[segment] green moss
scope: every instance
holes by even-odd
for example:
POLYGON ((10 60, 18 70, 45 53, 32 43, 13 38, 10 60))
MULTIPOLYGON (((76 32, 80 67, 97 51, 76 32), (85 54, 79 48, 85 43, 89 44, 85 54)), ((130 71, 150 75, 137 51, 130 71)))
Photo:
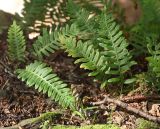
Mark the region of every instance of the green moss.
POLYGON ((137 129, 159 129, 159 125, 153 122, 148 121, 143 119, 137 119, 137 129))
POLYGON ((106 125, 108 124, 101 124, 103 125, 98 124, 96 125, 89 125, 78 127, 74 126, 70 126, 58 125, 51 128, 53 129, 120 129, 118 126, 110 124, 106 125))

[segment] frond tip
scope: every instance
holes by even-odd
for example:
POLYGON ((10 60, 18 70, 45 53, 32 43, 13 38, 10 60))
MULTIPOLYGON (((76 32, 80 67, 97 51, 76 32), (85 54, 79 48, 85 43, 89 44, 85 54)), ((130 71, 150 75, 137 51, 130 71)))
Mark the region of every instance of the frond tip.
POLYGON ((26 69, 19 69, 15 71, 18 73, 18 78, 21 78, 22 81, 26 81, 27 85, 30 87, 34 86, 36 90, 37 88, 40 93, 42 91, 44 94, 47 93, 49 97, 50 97, 60 104, 62 107, 66 108, 68 107, 72 109, 73 110, 75 110, 75 98, 73 97, 71 92, 69 88, 67 88, 67 84, 63 83, 57 75, 52 73, 51 74, 52 70, 49 66, 48 68, 45 63, 40 63, 42 62, 35 61, 35 62, 27 66, 26 65, 26 69))
POLYGON ((14 21, 10 28, 9 27, 8 36, 7 42, 8 40, 8 51, 10 59, 10 60, 15 61, 24 61, 25 57, 25 53, 26 45, 22 30, 21 30, 20 26, 17 25, 15 21, 14 21))

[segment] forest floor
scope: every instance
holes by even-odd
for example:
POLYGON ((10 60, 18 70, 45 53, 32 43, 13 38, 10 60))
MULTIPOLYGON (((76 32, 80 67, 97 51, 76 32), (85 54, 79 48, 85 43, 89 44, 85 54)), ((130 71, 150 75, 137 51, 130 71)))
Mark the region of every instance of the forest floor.
MULTIPOLYGON (((96 102, 102 101, 105 95, 113 97, 120 100, 130 97, 127 105, 143 111, 149 113, 154 116, 160 117, 160 107, 159 101, 145 99, 146 94, 147 95, 157 96, 158 94, 154 89, 147 87, 144 83, 139 86, 138 82, 136 86, 128 87, 124 87, 114 86, 108 87, 104 90, 101 90, 98 83, 94 82, 92 78, 87 76, 87 71, 79 69, 79 66, 74 64, 74 59, 70 58, 63 52, 60 51, 50 56, 45 59, 45 62, 49 64, 58 75, 62 79, 71 86, 72 90, 76 90, 77 95, 80 103, 84 105, 84 107, 92 107, 91 103, 96 102), (143 96, 144 99, 134 99, 143 96)), ((55 102, 50 100, 47 96, 37 92, 37 91, 32 88, 29 88, 23 83, 14 76, 11 72, 14 64, 10 63, 7 57, 6 35, 3 35, 0 42, 0 127, 4 127, 11 126, 15 125, 21 121, 28 118, 33 118, 38 116, 43 113, 50 111, 54 111, 61 108, 55 102)), ((139 121, 139 116, 132 113, 126 112, 126 110, 119 107, 113 103, 104 103, 89 109, 87 111, 85 115, 86 119, 84 120, 79 117, 74 117, 68 109, 61 115, 57 117, 52 122, 52 124, 75 125, 79 126, 89 124, 98 124, 113 123, 119 125, 123 129, 136 129, 138 125, 139 121)))
MULTIPOLYGON (((74 64, 74 59, 70 58, 64 53, 62 51, 58 51, 45 59, 45 62, 50 65, 58 76, 71 86, 72 90, 76 92, 78 101, 86 108, 89 107, 85 114, 85 121, 79 117, 71 115, 73 114, 67 109, 63 114, 58 116, 51 121, 52 124, 72 125, 81 126, 79 125, 100 124, 112 123, 121 127, 121 129, 136 129, 139 125, 141 117, 136 114, 132 112, 127 112, 126 109, 123 109, 113 103, 103 103, 93 107, 92 103, 98 103, 103 100, 105 95, 109 96, 118 100, 125 101, 130 106, 136 109, 140 110, 153 116, 160 117, 160 99, 156 100, 154 96, 158 96, 157 90, 149 86, 145 82, 145 80, 142 73, 139 77, 139 79, 135 85, 131 86, 126 86, 122 87, 115 85, 108 87, 104 90, 100 90, 98 82, 93 82, 93 78, 87 76, 87 71, 80 69, 79 66, 74 64), (148 95, 151 98, 147 98, 148 95)), ((7 35, 6 31, 5 33, 0 35, 0 129, 3 127, 13 126, 17 124, 23 120, 30 118, 34 118, 44 113, 49 111, 53 112, 61 108, 55 102, 51 100, 45 95, 44 95, 33 88, 28 88, 24 83, 19 80, 13 75, 12 70, 15 66, 8 60, 7 53, 7 41, 6 43, 7 35)), ((137 61, 139 63, 138 67, 134 68, 133 72, 141 71, 145 71, 146 67, 146 63, 143 57, 139 57, 137 61)), ((129 18, 132 10, 129 8, 130 11, 126 11, 128 21, 136 21, 137 13, 133 19, 129 18)), ((33 128, 31 124, 30 126, 24 127, 29 129, 33 128)), ((38 123, 37 127, 43 123, 38 123)), ((28 40, 28 42, 33 42, 32 40, 28 40)))

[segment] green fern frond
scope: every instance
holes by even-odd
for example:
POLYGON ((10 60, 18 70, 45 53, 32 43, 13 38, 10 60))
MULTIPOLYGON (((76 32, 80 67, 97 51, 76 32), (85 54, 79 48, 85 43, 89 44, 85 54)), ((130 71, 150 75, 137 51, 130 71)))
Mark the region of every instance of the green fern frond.
POLYGON ((108 62, 108 67, 109 65, 110 70, 105 73, 107 74, 115 76, 107 81, 111 82, 115 82, 122 81, 124 78, 124 74, 137 62, 133 61, 132 62, 132 57, 130 53, 127 48, 128 46, 128 44, 126 40, 123 35, 123 33, 120 29, 120 26, 116 24, 112 15, 110 14, 105 15, 107 14, 102 13, 99 20, 99 29, 97 32, 99 36, 98 41, 99 39, 99 44, 102 48, 101 52, 105 57, 108 62))
POLYGON ((7 38, 8 44, 8 52, 10 59, 10 60, 15 61, 24 61, 25 59, 25 53, 26 45, 25 47, 26 42, 25 44, 25 39, 23 35, 23 33, 20 27, 20 26, 17 25, 15 21, 14 21, 10 28, 9 27, 8 36, 8 40, 7 38))
POLYGON ((34 44, 33 45, 33 49, 32 54, 33 54, 39 58, 40 59, 42 59, 44 55, 45 56, 49 56, 49 54, 54 52, 54 51, 59 49, 58 44, 54 37, 54 33, 52 32, 50 35, 48 31, 47 33, 47 29, 43 29, 43 35, 38 37, 38 38, 34 44))
POLYGON ((92 44, 87 42, 83 43, 82 41, 75 41, 77 40, 73 37, 66 37, 62 35, 59 39, 60 39, 60 43, 62 44, 62 48, 67 52, 69 56, 71 56, 75 58, 80 58, 76 60, 75 63, 81 63, 80 68, 86 69, 92 71, 89 74, 89 76, 95 76, 97 80, 101 80, 103 85, 105 85, 107 82, 105 73, 108 69, 107 63, 104 57, 105 56, 102 56, 98 50, 97 48, 96 50, 92 44))
POLYGON ((160 44, 156 43, 158 42, 153 39, 149 38, 147 38, 148 44, 147 43, 148 50, 151 55, 150 57, 147 57, 147 59, 149 62, 149 67, 152 71, 153 72, 158 76, 156 77, 160 77, 160 44))
MULTIPOLYGON (((125 75, 135 63, 135 61, 132 61, 132 57, 127 48, 128 44, 122 34, 122 31, 120 31, 120 27, 115 23, 113 18, 110 14, 106 15, 102 14, 100 21, 98 21, 100 25, 99 28, 96 33, 99 36, 98 41, 99 39, 99 44, 101 47, 100 49, 96 48, 96 47, 92 41, 84 42, 76 40, 76 36, 66 35, 62 33, 59 33, 59 41, 61 45, 62 48, 71 56, 75 58, 80 58, 75 61, 75 63, 81 63, 80 67, 86 69, 93 71, 88 75, 93 76, 97 77, 95 78, 102 81, 102 86, 103 86, 110 83, 116 82, 120 82, 131 83, 131 80, 126 80, 125 82, 125 75)), ((69 27, 66 28, 68 29, 63 29, 69 31, 69 27)), ((77 33, 78 35, 78 30, 77 33)))
POLYGON ((38 38, 34 44, 33 43, 33 47, 32 54, 36 56, 40 59, 41 59, 45 56, 49 56, 50 53, 54 53, 54 51, 60 49, 59 39, 59 35, 63 34, 65 36, 71 36, 71 34, 74 38, 76 36, 80 33, 79 29, 78 29, 76 24, 72 24, 69 28, 69 25, 66 25, 66 27, 58 31, 51 32, 51 34, 49 34, 45 28, 43 31, 43 35, 38 37, 38 38))
POLYGON ((137 2, 141 3, 140 4, 142 12, 142 14, 139 21, 133 26, 132 26, 130 30, 130 34, 129 39, 131 43, 132 46, 133 44, 133 49, 134 49, 133 53, 135 56, 145 54, 149 54, 148 51, 147 46, 147 42, 146 37, 151 36, 159 36, 160 28, 159 24, 160 22, 160 1, 158 0, 141 0, 137 2))
POLYGON ((52 73, 52 69, 46 66, 46 64, 44 63, 39 62, 35 61, 35 62, 27 66, 26 65, 26 69, 19 69, 15 71, 18 73, 18 78, 21 78, 21 80, 26 82, 29 87, 35 87, 36 90, 37 88, 39 92, 47 93, 49 97, 50 97, 60 104, 62 107, 66 108, 68 107, 72 109, 73 111, 75 108, 75 100, 73 96, 70 94, 72 94, 69 88, 67 88, 67 84, 63 83, 57 75, 52 73))

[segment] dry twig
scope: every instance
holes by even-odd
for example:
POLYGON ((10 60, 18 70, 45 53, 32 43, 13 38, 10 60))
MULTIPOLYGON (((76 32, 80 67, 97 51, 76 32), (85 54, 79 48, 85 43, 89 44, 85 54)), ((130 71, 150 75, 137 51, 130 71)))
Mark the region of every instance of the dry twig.
POLYGON ((93 102, 92 105, 99 105, 104 104, 108 102, 109 103, 113 103, 122 108, 128 111, 138 115, 144 118, 154 122, 160 123, 160 117, 157 117, 153 116, 148 113, 146 113, 138 109, 134 108, 130 106, 127 105, 129 104, 122 102, 122 101, 110 98, 109 97, 105 95, 105 98, 101 101, 97 102, 93 102))

